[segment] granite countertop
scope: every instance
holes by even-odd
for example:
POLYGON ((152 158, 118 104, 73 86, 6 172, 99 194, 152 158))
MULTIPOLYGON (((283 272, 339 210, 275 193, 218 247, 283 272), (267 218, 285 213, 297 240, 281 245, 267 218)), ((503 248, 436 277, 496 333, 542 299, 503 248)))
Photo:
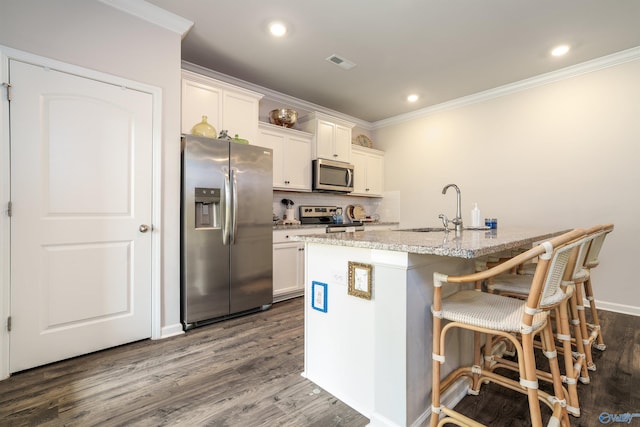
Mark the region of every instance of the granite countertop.
POLYGON ((447 233, 443 231, 435 232, 393 231, 370 231, 324 234, 317 234, 302 236, 292 236, 291 240, 361 248, 396 251, 419 254, 426 254, 470 259, 501 252, 507 250, 531 246, 535 242, 547 239, 569 230, 562 230, 546 228, 516 227, 503 227, 493 230, 465 230, 458 236, 454 230, 447 233))
POLYGON ((324 229, 327 225, 317 224, 274 224, 273 226, 273 230, 287 230, 306 229, 319 228, 324 229))
MULTIPOLYGON (((273 230, 285 230, 306 229, 319 228, 323 229, 327 227, 327 226, 332 224, 299 224, 295 225, 287 224, 274 224, 273 230)), ((393 225, 398 225, 398 222, 368 222, 364 223, 365 231, 367 226, 393 225)))

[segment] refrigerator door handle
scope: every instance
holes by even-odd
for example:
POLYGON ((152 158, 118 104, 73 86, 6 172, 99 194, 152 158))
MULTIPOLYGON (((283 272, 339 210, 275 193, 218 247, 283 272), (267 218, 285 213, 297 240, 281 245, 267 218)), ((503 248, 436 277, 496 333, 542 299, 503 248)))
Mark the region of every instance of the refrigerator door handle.
POLYGON ((231 196, 230 181, 229 174, 225 172, 224 181, 224 216, 222 234, 223 245, 228 245, 229 243, 231 220, 231 196))
POLYGON ((238 206, 237 185, 237 175, 233 169, 229 172, 231 173, 232 195, 233 211, 231 217, 231 233, 230 244, 235 244, 235 239, 237 232, 237 210, 238 206))

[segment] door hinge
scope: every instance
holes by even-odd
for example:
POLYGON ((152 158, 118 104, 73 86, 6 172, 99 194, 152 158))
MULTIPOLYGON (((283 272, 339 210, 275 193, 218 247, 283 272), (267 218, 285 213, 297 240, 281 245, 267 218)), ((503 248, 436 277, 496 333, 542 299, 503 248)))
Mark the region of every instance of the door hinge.
POLYGON ((3 82, 2 85, 6 87, 7 101, 11 101, 11 91, 12 85, 8 83, 3 82))
POLYGON ((12 202, 10 201, 9 200, 8 205, 7 213, 9 217, 12 217, 12 202))
POLYGON ((12 328, 12 318, 10 315, 7 320, 7 331, 10 332, 12 328))

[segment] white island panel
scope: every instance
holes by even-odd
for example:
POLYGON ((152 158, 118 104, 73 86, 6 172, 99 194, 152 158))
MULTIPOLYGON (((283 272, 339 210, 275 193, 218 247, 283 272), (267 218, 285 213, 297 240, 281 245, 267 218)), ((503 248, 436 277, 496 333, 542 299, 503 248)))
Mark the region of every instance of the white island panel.
MULTIPOLYGON (((431 327, 432 277, 434 271, 456 271, 462 273, 473 271, 473 261, 464 259, 412 254, 392 251, 346 247, 309 243, 306 249, 307 262, 305 320, 305 336, 311 338, 305 340, 305 373, 306 377, 370 419, 372 426, 404 426, 428 418, 430 411, 431 368, 431 327), (372 299, 368 300, 348 295, 348 261, 372 264, 372 299), (311 290, 313 281, 326 283, 328 288, 327 313, 312 309, 311 290)), ((452 334, 448 345, 454 353, 471 354, 471 340, 461 340, 459 335, 452 334)), ((445 366, 446 373, 458 366, 461 358, 451 357, 445 366)))
MULTIPOLYGON (((466 230, 461 233, 394 231, 371 231, 299 236, 294 239, 306 242, 305 311, 305 375, 312 381, 370 419, 370 427, 421 426, 431 415, 432 318, 433 272, 458 275, 474 272, 476 258, 517 248, 528 247, 533 243, 563 233, 555 230, 516 228, 504 228, 499 230, 482 231, 466 230), (372 268, 372 299, 368 300, 348 295, 348 261, 370 264, 372 268), (315 310, 311 306, 312 281, 326 283, 328 290, 327 313, 315 310)), ((456 330, 446 336, 447 359, 442 371, 443 377, 462 364, 469 365, 472 359, 472 333, 456 330)), ((452 408, 464 395, 468 384, 464 379, 444 392, 441 403, 452 408)), ((457 291, 456 285, 447 285, 443 290, 444 296, 457 291)))
POLYGON ((316 260, 312 263, 307 263, 308 268, 305 273, 305 336, 314 336, 313 340, 305 342, 305 376, 318 385, 366 416, 371 413, 373 402, 374 307, 371 301, 347 295, 348 261, 370 263, 370 251, 365 249, 344 248, 322 245, 308 245, 305 251, 306 258, 316 260), (327 283, 327 313, 312 308, 312 293, 311 289, 313 281, 327 283))

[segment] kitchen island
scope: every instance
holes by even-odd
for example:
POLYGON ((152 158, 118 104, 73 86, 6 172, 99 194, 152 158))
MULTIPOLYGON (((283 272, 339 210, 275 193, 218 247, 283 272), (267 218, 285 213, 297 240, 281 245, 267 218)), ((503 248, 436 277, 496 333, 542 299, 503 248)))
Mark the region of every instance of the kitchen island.
MULTIPOLYGON (((294 238, 305 242, 305 367, 304 376, 369 418, 371 426, 420 426, 430 417, 432 319, 430 310, 433 291, 432 283, 433 273, 464 274, 475 271, 475 262, 478 258, 524 247, 560 234, 565 230, 522 228, 502 228, 497 230, 465 230, 461 232, 372 231, 301 236, 294 238), (349 293, 349 262, 359 267, 360 281, 355 287, 360 288, 363 276, 371 278, 370 299, 355 295, 349 293)), ((462 363, 470 363, 472 354, 471 336, 460 333, 448 336, 447 345, 448 356, 442 369, 445 375, 462 363)), ((453 405, 466 394, 467 384, 461 381, 443 396, 443 404, 453 405)), ((444 290, 445 295, 458 289, 449 284, 444 290)))

